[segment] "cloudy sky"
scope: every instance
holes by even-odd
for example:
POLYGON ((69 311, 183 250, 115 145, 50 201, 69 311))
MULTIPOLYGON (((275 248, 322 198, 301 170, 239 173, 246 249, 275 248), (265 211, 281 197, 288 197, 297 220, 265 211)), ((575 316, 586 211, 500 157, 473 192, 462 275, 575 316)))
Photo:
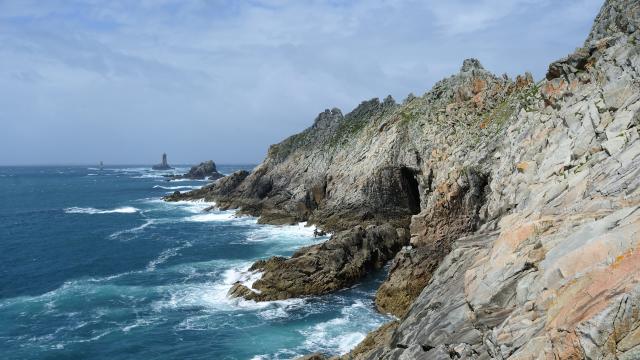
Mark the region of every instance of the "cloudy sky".
POLYGON ((211 158, 220 163, 257 163, 263 159, 267 146, 309 126, 317 114, 325 108, 340 107, 345 114, 362 100, 389 95, 401 101, 408 93, 423 94, 437 81, 458 71, 464 58, 476 57, 492 72, 513 76, 530 70, 536 79, 543 77, 548 64, 576 49, 584 40, 603 0, 369 0, 244 0, 103 0, 0 0, 0 164, 92 164, 102 160, 109 164, 145 164, 158 162, 160 154, 166 150, 172 163, 191 163, 211 158))

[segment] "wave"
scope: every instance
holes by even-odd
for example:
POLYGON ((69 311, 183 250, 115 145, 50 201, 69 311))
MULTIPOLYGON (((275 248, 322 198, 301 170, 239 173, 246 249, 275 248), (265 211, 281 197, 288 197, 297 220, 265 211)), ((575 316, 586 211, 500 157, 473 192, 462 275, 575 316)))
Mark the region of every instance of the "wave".
POLYGON ((135 213, 139 211, 136 207, 126 206, 125 207, 121 207, 113 209, 108 210, 104 210, 88 207, 89 208, 76 207, 64 208, 64 212, 68 214, 108 214, 117 213, 126 214, 135 213))
POLYGON ((180 250, 193 246, 191 242, 186 242, 184 245, 164 250, 160 254, 157 258, 149 262, 146 268, 147 271, 155 271, 157 266, 161 264, 166 262, 170 258, 176 256, 180 250))
POLYGON ((251 262, 240 262, 224 271, 220 279, 216 282, 177 286, 171 290, 169 298, 155 303, 151 307, 156 311, 161 311, 167 309, 205 309, 211 311, 256 311, 264 309, 271 309, 279 307, 286 309, 302 306, 304 299, 294 299, 260 302, 256 302, 252 300, 246 300, 242 298, 231 298, 226 295, 229 290, 237 281, 249 287, 263 275, 258 272, 252 272, 248 270, 251 265, 251 262))
POLYGON ((149 198, 143 200, 144 203, 153 206, 154 209, 163 209, 168 210, 181 209, 193 214, 202 213, 204 210, 216 205, 216 202, 207 202, 202 199, 196 200, 185 200, 168 202, 158 198, 149 198))
POLYGON ((185 189, 192 190, 201 188, 201 186, 195 185, 190 185, 170 186, 166 186, 156 185, 152 187, 154 188, 158 188, 168 190, 181 190, 185 189))
MULTIPOLYGON (((258 242, 263 241, 277 237, 281 237, 312 238, 314 237, 314 233, 317 228, 314 226, 307 226, 307 222, 301 222, 295 225, 264 225, 250 232, 247 236, 247 240, 258 242)), ((324 241, 329 238, 330 235, 326 235, 319 237, 315 237, 316 239, 324 241)))
POLYGON ((112 233, 109 237, 113 239, 120 237, 121 235, 138 233, 139 232, 151 225, 155 224, 157 220, 153 219, 150 219, 141 225, 130 229, 119 231, 112 233))
POLYGON ((208 182, 211 180, 205 179, 193 179, 182 178, 178 179, 170 179, 167 181, 172 182, 208 182))
POLYGON ((300 331, 306 338, 303 346, 313 352, 326 352, 344 354, 348 352, 352 349, 365 338, 367 334, 367 330, 377 328, 389 319, 374 313, 373 307, 369 300, 366 305, 362 300, 356 300, 350 306, 344 307, 341 311, 341 316, 300 331))
POLYGON ((228 213, 208 213, 190 216, 184 219, 186 221, 197 222, 217 222, 230 221, 235 218, 235 214, 231 212, 228 213))

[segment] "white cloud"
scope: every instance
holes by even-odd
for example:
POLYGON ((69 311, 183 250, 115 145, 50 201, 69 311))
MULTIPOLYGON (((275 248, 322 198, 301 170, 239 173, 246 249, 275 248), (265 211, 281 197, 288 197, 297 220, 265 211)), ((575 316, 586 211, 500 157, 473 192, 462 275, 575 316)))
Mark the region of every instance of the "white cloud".
POLYGON ((0 136, 0 163, 47 162, 62 158, 77 162, 94 162, 97 158, 113 162, 142 162, 155 160, 157 152, 168 151, 176 161, 192 161, 212 157, 221 162, 260 161, 268 145, 309 125, 320 110, 338 105, 346 112, 363 99, 391 94, 400 99, 410 92, 423 93, 432 83, 456 71, 465 57, 479 57, 488 69, 513 74, 531 70, 540 78, 549 62, 567 53, 583 42, 599 4, 597 0, 539 1, 528 0, 430 1, 406 0, 369 1, 227 0, 106 1, 90 0, 62 1, 7 0, 0 2, 0 108, 0 121, 6 130, 0 136), (104 135, 87 142, 86 138, 96 132, 104 135))

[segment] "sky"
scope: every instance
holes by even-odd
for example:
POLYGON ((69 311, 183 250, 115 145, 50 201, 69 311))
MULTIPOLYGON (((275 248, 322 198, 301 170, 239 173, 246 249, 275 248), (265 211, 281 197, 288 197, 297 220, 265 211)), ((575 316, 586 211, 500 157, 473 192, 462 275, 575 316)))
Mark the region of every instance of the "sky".
POLYGON ((317 114, 327 108, 339 107, 345 114, 364 100, 391 95, 400 102, 410 93, 422 95, 437 81, 458 72, 464 58, 477 57, 485 68, 497 74, 507 73, 511 78, 530 70, 539 81, 550 63, 570 53, 584 42, 603 0, 368 0, 209 0, 0 0, 0 165, 73 164, 157 164, 165 151, 171 164, 193 164, 210 158, 220 164, 257 164, 263 159, 269 146, 311 125, 317 114))

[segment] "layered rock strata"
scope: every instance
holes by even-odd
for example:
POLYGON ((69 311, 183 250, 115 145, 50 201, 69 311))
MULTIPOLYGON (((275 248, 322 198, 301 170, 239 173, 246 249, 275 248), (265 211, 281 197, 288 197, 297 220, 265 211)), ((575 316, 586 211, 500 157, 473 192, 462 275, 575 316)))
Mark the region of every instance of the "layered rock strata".
POLYGON ((551 64, 545 79, 536 84, 528 74, 513 80, 486 72, 476 59, 466 60, 459 73, 436 84, 433 89, 420 97, 410 96, 399 105, 391 99, 366 101, 346 116, 336 109, 323 111, 310 128, 270 148, 267 159, 250 174, 239 174, 194 193, 177 196, 173 200, 205 197, 227 207, 236 207, 271 223, 309 221, 337 234, 325 244, 302 250, 289 259, 271 259, 254 265, 264 275, 251 289, 236 287, 237 295, 260 300, 319 294, 350 284, 383 262, 370 255, 354 256, 366 247, 368 235, 344 237, 353 232, 386 229, 388 244, 379 259, 387 259, 407 241, 400 228, 410 233, 409 246, 397 252, 388 277, 375 298, 379 309, 401 317, 398 322, 376 332, 345 359, 640 359, 640 257, 640 59, 640 3, 629 0, 610 0, 605 3, 584 45, 567 57, 551 64), (329 260, 338 246, 344 255, 335 267, 329 260))

